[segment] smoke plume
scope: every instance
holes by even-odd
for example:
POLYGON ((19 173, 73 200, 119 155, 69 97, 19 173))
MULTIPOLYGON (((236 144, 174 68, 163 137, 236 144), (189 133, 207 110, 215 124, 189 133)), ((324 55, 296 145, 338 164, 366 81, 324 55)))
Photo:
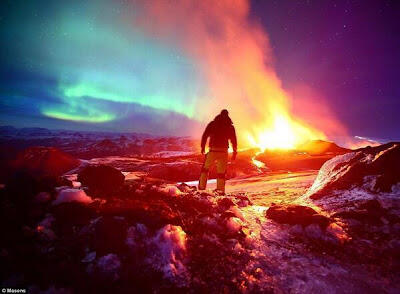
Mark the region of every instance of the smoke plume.
MULTIPOLYGON (((155 38, 164 42, 178 43, 197 64, 208 86, 203 97, 197 97, 196 118, 205 122, 211 119, 223 108, 227 108, 235 124, 242 146, 249 144, 248 136, 256 138, 257 133, 272 127, 278 120, 288 121, 299 137, 305 139, 326 138, 325 132, 343 133, 344 129, 324 106, 320 106, 314 97, 304 97, 307 101, 307 117, 294 117, 292 110, 293 101, 289 93, 282 88, 282 84, 274 69, 274 58, 266 31, 259 23, 249 18, 249 2, 245 0, 203 0, 199 1, 181 0, 174 1, 156 0, 154 1, 134 1, 134 6, 138 8, 134 21, 134 25, 142 29, 155 38), (319 111, 321 107, 329 130, 325 130, 323 125, 317 124, 319 111)), ((300 108, 297 102, 296 108, 300 108)))

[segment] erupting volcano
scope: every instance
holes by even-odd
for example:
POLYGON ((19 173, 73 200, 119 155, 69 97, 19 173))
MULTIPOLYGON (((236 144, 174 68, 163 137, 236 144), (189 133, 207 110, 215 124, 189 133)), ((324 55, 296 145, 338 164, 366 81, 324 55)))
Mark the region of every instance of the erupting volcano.
POLYGON ((329 136, 346 135, 346 130, 320 100, 308 93, 301 93, 308 102, 307 108, 312 108, 304 119, 292 112, 293 97, 282 88, 282 84, 274 68, 273 54, 267 33, 258 23, 249 19, 250 7, 247 1, 238 1, 235 6, 228 1, 219 1, 218 5, 213 5, 213 1, 190 2, 184 1, 178 5, 172 5, 164 1, 152 1, 151 5, 145 5, 142 16, 135 20, 135 24, 143 28, 149 33, 169 42, 175 35, 179 35, 178 42, 189 56, 195 59, 207 85, 207 90, 196 101, 194 116, 201 120, 208 119, 210 111, 216 113, 221 109, 228 106, 233 119, 237 124, 241 147, 257 147, 261 149, 291 149, 310 140, 325 139, 329 136), (324 115, 324 125, 318 124, 320 114, 324 115), (150 23, 146 20, 150 18, 154 20, 150 23))
POLYGON ((6 293, 312 293, 400 293, 400 126, 398 81, 400 65, 398 2, 376 0, 352 1, 163 0, 12 1, 1 1, 0 18, 0 216, 2 239, 0 243, 0 285, 6 293))

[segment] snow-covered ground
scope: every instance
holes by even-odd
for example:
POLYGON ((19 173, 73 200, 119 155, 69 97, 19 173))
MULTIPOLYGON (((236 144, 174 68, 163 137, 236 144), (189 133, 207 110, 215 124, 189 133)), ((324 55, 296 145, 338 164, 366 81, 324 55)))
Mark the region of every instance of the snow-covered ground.
POLYGON ((246 221, 245 226, 250 233, 250 246, 249 253, 252 257, 243 271, 251 283, 263 291, 273 290, 274 293, 382 293, 395 291, 396 287, 392 287, 382 276, 360 264, 356 264, 352 261, 329 252, 329 244, 324 244, 318 248, 318 243, 326 243, 323 239, 324 233, 317 227, 310 225, 304 229, 300 226, 293 226, 277 224, 265 218, 265 211, 268 207, 250 206, 241 210, 246 221))
MULTIPOLYGON (((312 184, 317 175, 318 171, 310 170, 312 171, 292 172, 288 172, 278 173, 280 172, 258 174, 260 175, 239 177, 227 180, 226 183, 226 193, 245 193, 258 205, 268 205, 273 202, 279 203, 282 202, 289 202, 293 201, 305 193, 306 191, 312 184)), ((207 183, 207 190, 211 191, 216 188, 216 179, 210 179, 207 183)), ((184 182, 191 186, 198 186, 198 181, 184 182)))
POLYGON ((162 152, 158 152, 151 155, 151 157, 158 158, 165 158, 176 157, 189 156, 194 154, 193 152, 189 151, 160 151, 162 152))
MULTIPOLYGON (((311 187, 317 175, 317 171, 308 171, 310 172, 268 174, 238 179, 232 179, 227 182, 228 195, 247 191, 246 195, 254 203, 250 206, 239 208, 243 221, 243 229, 247 232, 249 245, 248 254, 252 257, 243 270, 243 274, 252 285, 263 291, 271 291, 275 293, 397 293, 399 285, 393 284, 383 275, 374 268, 355 261, 349 254, 344 247, 342 253, 334 252, 340 248, 344 233, 341 228, 331 224, 327 232, 323 232, 318 226, 310 225, 306 227, 278 224, 266 218, 265 213, 271 203, 304 203, 300 197, 311 187), (338 246, 333 252, 331 249, 338 246)), ((211 181, 208 188, 213 189, 215 184, 211 181)))

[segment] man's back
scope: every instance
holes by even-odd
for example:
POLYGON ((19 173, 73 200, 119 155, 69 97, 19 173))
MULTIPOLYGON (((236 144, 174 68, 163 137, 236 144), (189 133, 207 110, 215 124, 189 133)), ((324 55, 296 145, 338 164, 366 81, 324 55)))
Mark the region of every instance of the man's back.
POLYGON ((213 121, 208 124, 203 134, 201 144, 202 148, 205 147, 206 142, 208 137, 210 137, 209 148, 224 148, 228 149, 229 145, 229 139, 235 152, 237 148, 237 143, 235 129, 229 116, 218 115, 213 121))

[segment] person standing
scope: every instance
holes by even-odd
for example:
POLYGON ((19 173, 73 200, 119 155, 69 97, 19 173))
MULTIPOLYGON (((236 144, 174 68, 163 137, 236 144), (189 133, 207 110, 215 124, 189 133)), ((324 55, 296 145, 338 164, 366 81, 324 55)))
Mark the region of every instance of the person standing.
POLYGON ((225 176, 227 167, 228 157, 229 141, 230 141, 233 149, 232 160, 236 160, 237 150, 237 141, 235 129, 232 121, 227 110, 223 109, 207 126, 202 136, 201 143, 201 153, 205 155, 205 148, 208 138, 210 138, 209 143, 209 152, 206 154, 199 181, 199 190, 204 190, 206 186, 210 167, 216 162, 217 174, 217 190, 224 193, 225 191, 225 176))

